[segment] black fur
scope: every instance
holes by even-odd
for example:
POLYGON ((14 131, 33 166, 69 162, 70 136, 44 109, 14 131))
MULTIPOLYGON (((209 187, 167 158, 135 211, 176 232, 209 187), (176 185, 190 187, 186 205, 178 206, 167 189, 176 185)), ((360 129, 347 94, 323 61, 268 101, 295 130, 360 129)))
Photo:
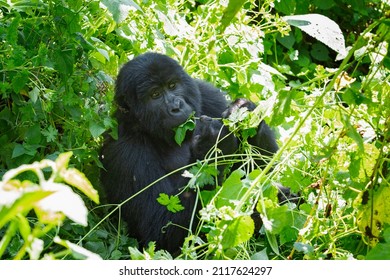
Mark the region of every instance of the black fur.
MULTIPOLYGON (((186 186, 188 179, 181 176, 181 171, 159 181, 143 192, 136 194, 141 190, 156 180, 173 171, 204 157, 210 147, 214 145, 222 123, 211 118, 227 117, 235 107, 245 106, 252 110, 255 106, 250 102, 241 98, 229 107, 224 94, 220 90, 209 84, 199 80, 192 79, 176 61, 164 55, 153 53, 146 53, 135 58, 123 66, 117 78, 115 100, 118 107, 116 114, 118 122, 118 141, 108 137, 104 143, 101 156, 104 167, 101 177, 109 202, 119 203, 134 195, 130 201, 124 204, 121 210, 122 216, 127 223, 130 234, 138 240, 143 247, 150 241, 156 241, 158 248, 174 252, 179 249, 187 235, 194 206, 196 194, 191 191, 186 191, 179 195, 185 210, 175 213, 170 212, 156 201, 160 193, 175 195, 186 186), (180 147, 175 143, 173 128, 184 122, 193 112, 199 118, 194 132, 189 134, 180 147), (169 221, 173 224, 168 226, 169 221)), ((274 135, 268 126, 263 122, 258 129, 258 133, 251 141, 269 154, 273 154, 277 149, 274 135)), ((229 137, 221 147, 223 153, 233 153, 237 148, 237 139, 229 137)))

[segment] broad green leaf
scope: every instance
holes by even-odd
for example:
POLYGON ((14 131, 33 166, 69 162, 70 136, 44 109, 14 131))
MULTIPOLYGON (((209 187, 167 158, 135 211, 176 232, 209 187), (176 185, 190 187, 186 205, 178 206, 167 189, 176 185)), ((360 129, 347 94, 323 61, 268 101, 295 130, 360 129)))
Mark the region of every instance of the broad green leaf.
POLYGON ((94 138, 97 138, 104 133, 106 129, 105 128, 104 126, 100 124, 95 122, 91 122, 89 126, 89 130, 91 134, 94 138))
POLYGON ((233 171, 231 175, 227 178, 223 184, 221 189, 217 196, 216 203, 216 207, 219 208, 223 206, 234 206, 234 201, 238 201, 242 196, 246 190, 247 189, 243 188, 243 183, 241 179, 245 174, 244 170, 238 169, 234 171, 233 171))
POLYGON ((12 158, 15 158, 22 155, 26 153, 26 151, 23 145, 21 144, 16 143, 12 153, 12 158))
POLYGON ((388 243, 379 243, 372 249, 368 252, 365 259, 368 260, 390 260, 390 244, 388 243))
POLYGON ((222 17, 220 26, 219 27, 222 33, 231 22, 236 15, 239 11, 244 3, 248 1, 245 0, 230 0, 228 6, 225 10, 222 17))
POLYGON ((26 131, 25 138, 25 142, 29 144, 39 144, 41 140, 41 132, 40 125, 38 124, 36 124, 32 126, 26 131))
POLYGON ((222 245, 224 249, 229 249, 249 240, 252 236, 254 232, 254 224, 253 219, 249 216, 240 216, 230 221, 224 221, 218 226, 223 227, 225 222, 227 224, 227 228, 223 233, 222 241, 222 245))
POLYGON ((27 83, 29 79, 29 73, 26 69, 22 69, 24 70, 20 71, 13 77, 12 82, 13 89, 15 93, 19 93, 25 86, 27 83))
POLYGON ((269 260, 267 253, 267 248, 265 248, 259 252, 257 252, 251 256, 251 260, 269 260))
POLYGON ((314 248, 309 244, 307 244, 300 242, 295 242, 294 245, 294 247, 297 251, 302 252, 305 254, 309 254, 314 252, 314 248))

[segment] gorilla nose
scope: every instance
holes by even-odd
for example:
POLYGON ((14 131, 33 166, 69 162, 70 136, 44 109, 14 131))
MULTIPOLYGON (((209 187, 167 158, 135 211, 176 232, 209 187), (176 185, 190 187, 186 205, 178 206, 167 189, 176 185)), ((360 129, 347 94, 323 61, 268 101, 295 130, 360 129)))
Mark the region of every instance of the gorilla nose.
POLYGON ((180 113, 181 113, 182 104, 181 100, 177 99, 173 101, 170 105, 170 113, 173 115, 180 113))

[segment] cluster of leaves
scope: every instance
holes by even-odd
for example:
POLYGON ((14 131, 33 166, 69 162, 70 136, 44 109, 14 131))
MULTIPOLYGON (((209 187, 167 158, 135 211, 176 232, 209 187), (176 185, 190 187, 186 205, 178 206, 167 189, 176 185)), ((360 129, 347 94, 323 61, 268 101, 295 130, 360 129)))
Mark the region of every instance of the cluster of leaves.
MULTIPOLYGON (((333 1, 305 0, 266 1, 174 0, 143 1, 121 0, 64 1, 56 0, 0 0, 0 163, 0 174, 18 166, 47 158, 53 159, 62 152, 72 150, 76 160, 75 164, 96 186, 100 164, 98 154, 103 132, 109 130, 115 138, 115 122, 112 117, 113 83, 119 67, 130 58, 146 51, 159 51, 177 59, 193 77, 208 80, 227 92, 231 98, 246 97, 260 104, 253 113, 241 112, 225 123, 243 140, 241 158, 232 160, 219 155, 216 149, 185 174, 190 178, 189 187, 200 190, 201 226, 186 239, 180 258, 192 259, 207 258, 264 259, 303 258, 307 259, 390 258, 388 198, 389 192, 390 93, 388 44, 389 39, 388 1, 349 0, 333 1), (258 152, 244 141, 253 133, 253 126, 264 118, 274 128, 281 148, 267 167, 260 169, 255 163, 258 152), (321 14, 337 23, 347 46, 342 62, 334 60, 340 50, 324 38, 328 25, 322 24, 314 31, 303 27, 317 24, 314 14, 321 14), (305 202, 298 207, 294 204, 278 205, 275 182, 279 182, 302 195, 305 202), (242 166, 221 183, 214 165, 234 164, 242 166), (255 208, 263 221, 260 231, 250 218, 255 208), (217 182, 216 190, 201 190, 202 186, 217 182)), ((133 248, 137 243, 122 233, 123 225, 114 226, 97 214, 100 210, 92 207, 88 219, 91 228, 74 225, 70 220, 65 220, 59 232, 62 239, 70 240, 106 258, 163 259, 171 257, 163 252, 156 252, 153 243, 143 253, 133 248)), ((11 258, 18 252, 28 231, 21 230, 21 242, 10 243, 4 254, 11 258)), ((162 195, 159 200, 173 211, 181 211, 177 198, 162 195)), ((187 130, 194 127, 189 121, 177 130, 177 142, 181 143, 187 130)), ((31 173, 24 173, 23 180, 35 181, 31 173)), ((18 217, 14 225, 25 225, 26 220, 18 217)))
POLYGON ((112 98, 112 94, 107 94, 112 87, 113 79, 119 65, 118 59, 107 45, 94 35, 102 31, 98 29, 108 24, 104 12, 99 6, 99 1, 90 1, 87 5, 79 1, 69 1, 65 4, 61 1, 1 1, 0 20, 0 63, 1 67, 0 98, 0 124, 1 128, 0 141, 2 148, 0 152, 0 172, 44 158, 54 159, 61 152, 72 150, 78 161, 78 165, 83 171, 96 172, 95 166, 99 163, 98 156, 99 135, 115 125, 109 115, 109 109, 106 105, 112 98))
MULTIPOLYGON (((78 224, 86 226, 88 211, 82 199, 68 186, 70 185, 81 191, 93 201, 99 204, 99 196, 87 178, 75 168, 68 168, 69 161, 72 153, 68 152, 60 155, 56 161, 44 160, 30 164, 22 165, 5 173, 0 184, 0 232, 4 233, 0 240, 0 259, 18 232, 23 239, 23 245, 16 249, 16 254, 10 257, 17 259, 21 259, 28 253, 30 259, 40 259, 42 252, 51 244, 45 244, 41 238, 53 229, 61 225, 66 217, 78 224), (37 179, 33 181, 17 179, 26 172, 33 173, 37 179), (36 220, 30 223, 27 216, 33 209, 36 220)), ((43 257, 46 259, 54 259, 70 254, 77 258, 101 259, 99 256, 55 235, 51 241, 67 248, 57 253, 50 252, 43 257)), ((7 252, 12 252, 12 249, 7 252)))

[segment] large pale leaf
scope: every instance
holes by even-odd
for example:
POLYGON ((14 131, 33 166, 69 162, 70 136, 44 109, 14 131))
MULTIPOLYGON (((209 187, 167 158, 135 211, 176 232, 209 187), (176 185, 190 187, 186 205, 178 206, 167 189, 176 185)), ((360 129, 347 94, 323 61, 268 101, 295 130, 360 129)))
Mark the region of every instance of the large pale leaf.
POLYGON ((81 191, 97 204, 99 204, 99 196, 98 191, 94 189, 92 185, 88 179, 83 173, 78 170, 74 168, 68 168, 70 169, 63 170, 61 171, 61 175, 64 181, 68 184, 73 186, 81 191))
POLYGON ((120 23, 125 20, 128 14, 131 9, 135 9, 142 12, 142 10, 134 1, 130 0, 102 0, 101 3, 103 5, 111 12, 116 23, 120 23))
POLYGON ((318 14, 305 14, 307 15, 302 15, 286 16, 282 18, 291 25, 299 28, 303 31, 326 45, 335 51, 339 54, 338 58, 342 59, 346 56, 347 52, 345 45, 344 37, 342 32, 337 23, 325 16, 318 14))
POLYGON ((54 193, 42 199, 37 203, 37 207, 44 211, 51 213, 61 212, 76 223, 86 226, 87 224, 87 216, 88 212, 86 207, 83 201, 80 196, 73 192, 71 188, 64 184, 59 183, 45 182, 42 186, 43 190, 54 193))

